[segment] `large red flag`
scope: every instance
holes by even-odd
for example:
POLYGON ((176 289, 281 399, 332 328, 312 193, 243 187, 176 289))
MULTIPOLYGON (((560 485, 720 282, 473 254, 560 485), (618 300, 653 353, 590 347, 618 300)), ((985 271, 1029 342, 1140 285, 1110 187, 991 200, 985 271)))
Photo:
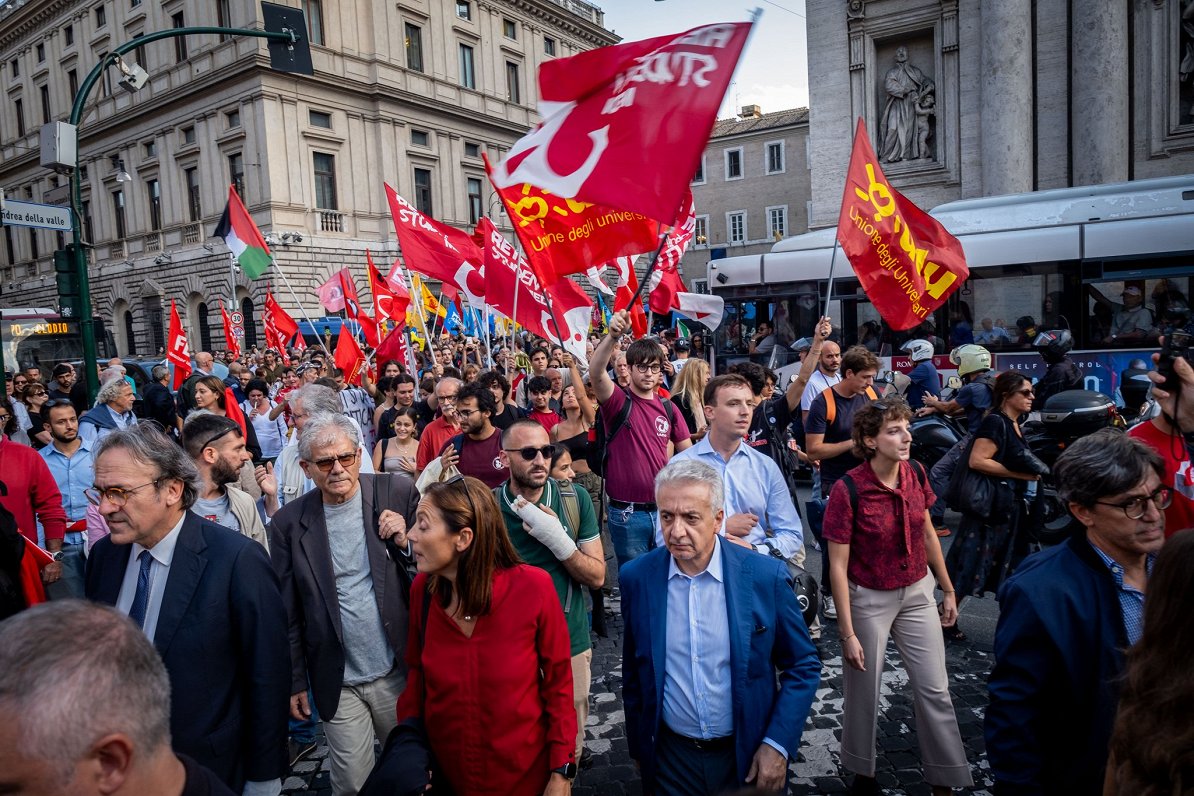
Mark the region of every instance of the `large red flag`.
POLYGON ((241 353, 239 338, 236 334, 229 314, 223 304, 221 299, 220 308, 227 351, 233 359, 239 359, 241 353))
MULTIPOLYGON (((500 189, 517 189, 526 182, 558 196, 634 212, 671 226, 685 189, 695 174, 724 95, 747 39, 752 23, 727 23, 702 26, 683 33, 591 50, 575 56, 544 61, 539 70, 541 124, 513 145, 506 159, 495 170, 492 179, 500 189)), ((589 264, 596 264, 612 258, 607 256, 589 264)))
POLYGON ((636 338, 641 338, 647 335, 647 321, 641 300, 632 302, 634 295, 638 289, 638 280, 634 265, 635 257, 622 257, 615 260, 611 263, 618 272, 619 276, 618 288, 615 297, 614 312, 629 309, 633 333, 636 338))
POLYGON ((387 183, 385 188, 404 262, 408 268, 426 276, 457 287, 463 292, 471 305, 480 309, 484 306, 484 291, 482 270, 483 256, 479 248, 468 233, 443 224, 422 213, 395 192, 387 183))
POLYGON ((617 257, 653 251, 658 243, 659 223, 641 214, 624 211, 564 198, 530 184, 519 184, 506 188, 498 187, 495 181, 495 187, 507 210, 533 271, 542 284, 549 285, 569 274, 580 273, 617 257))
POLYGON ((167 349, 167 361, 174 365, 173 390, 177 391, 192 371, 187 339, 178 314, 174 300, 172 298, 171 305, 167 349))
POLYGON ((937 221, 901 194, 885 179, 860 117, 857 125, 843 197, 837 237, 857 276, 865 293, 889 326, 896 330, 910 329, 920 323, 943 304, 969 276, 961 243, 937 221))
POLYGON ((335 366, 343 372, 346 383, 355 384, 360 384, 360 377, 365 361, 365 357, 347 324, 341 326, 333 357, 335 366))
POLYGON ((340 271, 341 289, 346 315, 351 319, 357 322, 365 336, 366 341, 369 346, 376 348, 380 341, 377 322, 364 311, 360 305, 357 288, 349 271, 346 267, 340 271))
POLYGON ((404 320, 406 307, 409 303, 409 293, 404 286, 394 286, 384 277, 380 274, 372 259, 371 254, 367 249, 367 271, 373 303, 374 317, 378 322, 391 319, 404 320))
POLYGON ((377 347, 374 354, 374 361, 380 364, 393 360, 402 363, 404 367, 411 368, 412 356, 404 332, 404 326, 400 325, 386 336, 377 347))
POLYGON ((263 312, 263 323, 267 346, 277 349, 282 355, 284 361, 289 359, 287 344, 299 331, 297 323, 277 302, 268 289, 263 312))
POLYGON ((561 280, 551 291, 551 301, 525 260, 487 218, 482 218, 477 227, 478 234, 483 235, 485 263, 484 275, 487 300, 494 310, 514 320, 535 334, 562 345, 581 361, 586 361, 584 341, 589 322, 590 301, 585 293, 571 280, 561 280), (556 324, 557 318, 562 327, 557 335, 556 324), (555 318, 551 311, 554 304, 555 318))

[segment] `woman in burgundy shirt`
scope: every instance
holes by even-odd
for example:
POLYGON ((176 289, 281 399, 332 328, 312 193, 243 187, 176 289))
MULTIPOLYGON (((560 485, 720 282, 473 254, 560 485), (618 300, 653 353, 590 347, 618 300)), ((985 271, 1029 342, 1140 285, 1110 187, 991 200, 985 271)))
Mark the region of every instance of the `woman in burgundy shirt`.
POLYGON ((855 413, 852 432, 855 454, 866 460, 832 486, 823 522, 830 564, 830 578, 842 641, 845 698, 841 755, 843 765, 858 774, 851 793, 880 793, 875 776, 875 739, 884 656, 889 636, 894 640, 906 668, 914 696, 917 732, 925 777, 935 796, 952 793, 952 788, 973 786, 949 692, 941 627, 957 621, 955 596, 928 510, 935 499, 922 466, 909 460, 911 437, 908 426, 913 412, 898 396, 872 403, 855 413), (944 592, 943 612, 939 618, 934 595, 935 582, 944 592))
POLYGON ((437 767, 436 776, 443 777, 456 795, 492 794, 496 796, 563 796, 570 792, 575 769, 576 714, 574 709, 569 635, 559 597, 547 572, 520 562, 491 491, 477 479, 459 476, 428 488, 419 504, 416 523, 409 533, 419 572, 412 589, 406 658, 409 670, 406 688, 398 702, 398 721, 421 717, 437 767), (424 599, 432 600, 422 628, 424 599))

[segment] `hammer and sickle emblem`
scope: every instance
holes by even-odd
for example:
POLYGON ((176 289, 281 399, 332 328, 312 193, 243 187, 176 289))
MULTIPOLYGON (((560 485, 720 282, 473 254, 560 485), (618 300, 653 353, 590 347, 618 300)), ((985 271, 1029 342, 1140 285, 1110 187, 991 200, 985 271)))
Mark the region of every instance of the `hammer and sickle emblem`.
POLYGON ((555 172, 548 160, 547 151, 577 106, 576 102, 544 102, 540 103, 544 121, 541 126, 515 144, 505 161, 494 169, 494 180, 501 188, 523 183, 531 183, 562 197, 573 197, 592 174, 609 144, 609 126, 588 132, 586 136, 590 142, 590 150, 585 160, 576 170, 566 174, 555 172))

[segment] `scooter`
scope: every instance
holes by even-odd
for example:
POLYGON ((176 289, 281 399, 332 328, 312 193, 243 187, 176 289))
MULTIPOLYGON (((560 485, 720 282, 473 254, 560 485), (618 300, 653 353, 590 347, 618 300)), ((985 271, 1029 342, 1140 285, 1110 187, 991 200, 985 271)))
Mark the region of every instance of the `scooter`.
MULTIPOLYGON (((913 417, 909 429, 912 436, 911 457, 922 464, 927 472, 967 433, 965 427, 959 418, 935 413, 921 417, 913 417)), ((883 389, 883 396, 894 395, 905 396, 911 382, 906 374, 895 371, 888 371, 878 380, 887 386, 883 389)), ((951 400, 959 385, 953 384, 954 378, 947 385, 940 395, 942 400, 951 400)))

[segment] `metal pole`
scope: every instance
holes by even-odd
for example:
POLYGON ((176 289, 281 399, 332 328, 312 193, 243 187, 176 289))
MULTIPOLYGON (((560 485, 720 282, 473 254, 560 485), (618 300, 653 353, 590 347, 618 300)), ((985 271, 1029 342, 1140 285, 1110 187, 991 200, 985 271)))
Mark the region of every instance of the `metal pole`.
MULTIPOLYGON (((72 247, 79 292, 80 324, 83 353, 83 376, 89 403, 93 402, 99 388, 98 374, 95 367, 97 356, 96 334, 88 273, 88 260, 82 239, 82 189, 77 161, 71 176, 72 218, 72 247)), ((115 48, 101 59, 85 78, 75 96, 68 122, 75 128, 76 152, 80 151, 78 128, 88 96, 105 69, 116 62, 117 58, 145 44, 164 39, 193 35, 217 34, 245 36, 292 42, 296 40, 293 33, 218 27, 184 27, 145 34, 115 48)))
POLYGON ((833 250, 831 256, 831 261, 829 270, 827 290, 826 298, 822 317, 829 316, 829 305, 831 300, 833 284, 833 278, 836 255, 839 245, 836 235, 833 250))
POLYGON ((319 342, 320 346, 325 352, 330 360, 334 358, 316 327, 314 323, 299 300, 296 293, 276 259, 272 261, 276 271, 282 279, 295 301, 303 317, 310 325, 316 338, 319 342))

